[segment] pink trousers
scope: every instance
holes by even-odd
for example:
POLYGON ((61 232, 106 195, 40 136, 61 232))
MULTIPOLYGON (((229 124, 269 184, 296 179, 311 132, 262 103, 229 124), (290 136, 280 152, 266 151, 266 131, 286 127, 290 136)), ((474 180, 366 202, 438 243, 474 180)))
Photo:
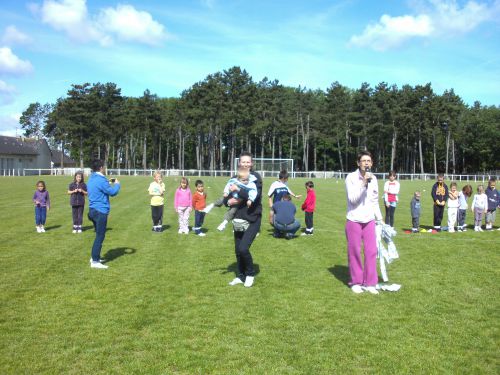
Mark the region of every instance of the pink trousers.
POLYGON ((359 223, 347 220, 345 229, 347 241, 348 261, 351 280, 348 285, 355 285, 374 286, 378 283, 377 264, 376 258, 377 251, 375 225, 375 221, 371 221, 367 223, 359 223), (364 242, 364 269, 361 256, 361 243, 364 242))

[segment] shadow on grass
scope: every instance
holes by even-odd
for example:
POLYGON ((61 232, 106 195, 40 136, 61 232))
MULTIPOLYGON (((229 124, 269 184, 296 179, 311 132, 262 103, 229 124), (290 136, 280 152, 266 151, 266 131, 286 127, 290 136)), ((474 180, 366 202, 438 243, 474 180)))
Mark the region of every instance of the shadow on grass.
POLYGON ((46 232, 47 231, 50 231, 61 227, 61 225, 52 225, 54 226, 45 227, 46 232))
POLYGON ((94 229, 93 225, 89 225, 87 226, 82 226, 82 230, 83 232, 89 230, 94 229))
POLYGON ((110 262, 119 257, 125 255, 131 255, 135 253, 136 249, 128 247, 118 247, 120 248, 111 249, 107 251, 103 258, 105 262, 110 262))
MULTIPOLYGON (((227 268, 220 268, 210 270, 212 271, 220 271, 222 275, 223 274, 233 273, 236 275, 238 274, 237 263, 235 262, 225 267, 227 268)), ((254 267, 255 275, 259 274, 260 272, 260 267, 259 265, 254 263, 254 267)))
POLYGON ((350 281, 350 276, 348 267, 344 265, 335 265, 332 267, 328 268, 328 269, 333 276, 346 285, 348 285, 349 279, 350 281))

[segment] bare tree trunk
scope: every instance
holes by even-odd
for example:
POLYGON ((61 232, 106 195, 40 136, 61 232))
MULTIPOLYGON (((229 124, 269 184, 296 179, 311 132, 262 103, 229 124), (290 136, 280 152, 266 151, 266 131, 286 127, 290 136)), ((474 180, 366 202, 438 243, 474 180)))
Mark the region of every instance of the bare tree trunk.
POLYGON ((396 148, 397 132, 394 123, 393 124, 393 133, 392 144, 391 155, 390 170, 394 170, 394 167, 396 155, 396 148))
POLYGON ((263 131, 263 133, 261 135, 261 162, 260 169, 262 172, 263 168, 263 160, 265 152, 265 131, 263 131))
POLYGON ((146 132, 144 132, 143 141, 143 155, 142 161, 143 169, 145 170, 147 167, 147 137, 146 132))
POLYGON ((314 170, 316 171, 318 170, 317 165, 317 146, 313 146, 314 164, 314 170))
POLYGON ((434 131, 433 134, 433 152, 434 170, 434 174, 437 175, 437 166, 436 149, 436 137, 434 131))
MULTIPOLYGON (((224 169, 223 160, 223 141, 222 137, 219 132, 219 154, 220 152, 219 158, 220 166, 220 170, 222 170, 224 169)), ((219 130, 220 132, 220 129, 219 130)))
POLYGON ((345 137, 346 141, 345 154, 345 164, 346 172, 349 168, 348 159, 348 153, 350 140, 349 133, 349 124, 346 120, 346 128, 345 137))
POLYGON ((161 144, 162 142, 161 135, 159 136, 158 149, 158 169, 161 169, 161 144))
POLYGON ((183 140, 182 129, 181 125, 179 125, 178 130, 178 169, 182 169, 182 164, 181 166, 182 158, 182 148, 183 140))
POLYGON ((338 137, 337 137, 338 155, 340 164, 340 168, 342 172, 344 171, 343 160, 341 149, 340 141, 338 137))
POLYGON ((446 144, 446 155, 445 174, 448 174, 449 166, 449 157, 450 139, 451 133, 448 127, 447 131, 446 144))
POLYGON ((419 128, 419 137, 418 141, 419 153, 421 174, 424 174, 424 166, 423 155, 422 146, 421 133, 419 128))
POLYGON ((60 168, 64 168, 64 155, 65 143, 66 142, 62 141, 61 146, 61 155, 60 164, 60 168))
POLYGON ((80 165, 80 169, 82 169, 82 171, 84 167, 83 156, 83 137, 80 133, 80 144, 79 153, 80 165))
POLYGON ((167 141, 166 148, 165 165, 165 169, 168 169, 169 155, 170 148, 169 146, 170 144, 168 140, 167 141))
POLYGON ((452 141, 452 160, 453 174, 457 173, 456 172, 456 167, 455 150, 455 143, 453 138, 452 141))
POLYGON ((289 158, 292 159, 293 157, 293 136, 290 136, 290 143, 289 158))

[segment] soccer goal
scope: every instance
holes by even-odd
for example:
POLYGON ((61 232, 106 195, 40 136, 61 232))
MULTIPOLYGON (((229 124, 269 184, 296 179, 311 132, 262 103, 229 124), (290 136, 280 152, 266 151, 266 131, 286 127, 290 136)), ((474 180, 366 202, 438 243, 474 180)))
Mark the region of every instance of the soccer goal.
MULTIPOLYGON (((294 159, 270 158, 253 158, 253 169, 258 171, 271 172, 278 172, 282 170, 286 170, 291 173, 294 169, 294 159)), ((239 158, 235 158, 235 164, 234 162, 235 173, 237 169, 239 164, 239 158)))

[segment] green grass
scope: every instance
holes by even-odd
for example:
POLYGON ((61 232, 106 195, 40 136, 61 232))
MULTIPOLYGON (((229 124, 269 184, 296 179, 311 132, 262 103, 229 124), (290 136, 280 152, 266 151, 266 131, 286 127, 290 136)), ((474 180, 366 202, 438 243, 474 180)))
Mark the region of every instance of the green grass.
MULTIPOLYGON (((122 178, 122 192, 114 198, 103 253, 110 266, 108 270, 89 269, 89 259, 94 233, 90 229, 79 235, 71 233, 71 212, 66 191, 71 178, 49 177, 45 179, 54 204, 47 221, 48 232, 36 234, 31 199, 37 178, 33 177, 0 178, 0 259, 2 267, 0 301, 0 374, 121 374, 125 373, 150 374, 330 374, 499 373, 499 296, 500 232, 476 233, 403 234, 402 229, 410 227, 409 204, 414 189, 424 190, 422 225, 431 225, 432 208, 429 193, 432 182, 402 182, 399 206, 396 211, 397 245, 401 257, 388 268, 390 280, 403 285, 398 293, 354 295, 345 285, 348 278, 344 229, 345 219, 345 195, 343 181, 316 179, 318 206, 315 216, 315 235, 311 238, 299 237, 290 241, 274 239, 266 220, 251 250, 259 272, 253 288, 226 285, 234 276, 235 262, 231 230, 220 233, 215 229, 223 215, 224 209, 214 209, 205 219, 206 237, 178 235, 176 217, 172 206, 174 189, 179 182, 168 178, 164 224, 171 226, 163 234, 151 233, 149 199, 146 191, 151 179, 139 177, 122 178)), ((204 178, 210 201, 220 194, 226 179, 204 178)), ((304 193, 303 179, 289 182, 295 193, 304 193)), ((272 180, 265 180, 265 193, 272 180)), ((469 212, 467 222, 471 224, 472 216, 469 212)))

